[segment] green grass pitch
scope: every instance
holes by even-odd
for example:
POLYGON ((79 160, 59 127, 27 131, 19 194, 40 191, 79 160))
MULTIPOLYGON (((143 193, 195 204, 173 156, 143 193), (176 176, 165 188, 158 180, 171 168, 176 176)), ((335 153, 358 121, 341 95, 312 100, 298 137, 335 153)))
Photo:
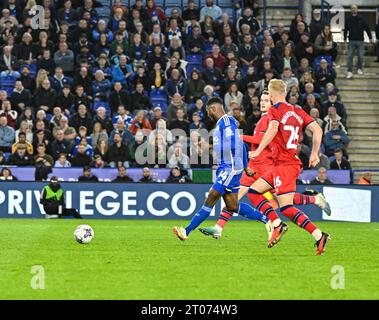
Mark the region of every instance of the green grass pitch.
MULTIPOLYGON (((337 223, 317 223, 321 228, 330 233, 333 238, 324 256, 315 256, 312 237, 292 224, 280 244, 270 250, 266 246, 266 233, 263 226, 256 222, 231 221, 225 230, 223 238, 219 240, 209 239, 196 230, 187 242, 181 242, 173 236, 171 226, 184 223, 176 221, 128 220, 52 220, 0 219, 0 299, 379 299, 379 224, 337 223), (89 245, 80 245, 73 240, 73 230, 80 223, 89 223, 95 229, 95 238, 89 245), (45 272, 45 290, 31 289, 31 269, 32 265, 43 265, 45 272), (334 265, 343 266, 345 275, 345 290, 335 290, 331 288, 331 280, 334 275, 331 270, 334 265)), ((210 225, 212 220, 203 224, 210 225)))

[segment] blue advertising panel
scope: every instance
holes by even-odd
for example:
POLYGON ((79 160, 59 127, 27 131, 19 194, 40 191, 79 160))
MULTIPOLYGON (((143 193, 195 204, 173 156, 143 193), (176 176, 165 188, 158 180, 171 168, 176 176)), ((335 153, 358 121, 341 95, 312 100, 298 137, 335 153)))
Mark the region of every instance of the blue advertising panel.
MULTIPOLYGON (((65 192, 66 206, 78 209, 84 218, 129 219, 189 219, 201 206, 209 190, 210 184, 144 184, 132 183, 128 184, 102 183, 61 183, 65 192)), ((326 216, 316 205, 300 207, 312 220, 356 221, 362 222, 379 221, 379 186, 370 187, 349 185, 343 186, 307 186, 298 186, 298 191, 302 192, 307 188, 313 188, 324 192, 331 204, 333 213, 331 217, 326 216)), ((41 190, 47 183, 19 182, 0 182, 0 218, 44 218, 44 211, 39 202, 41 190)), ((220 211, 222 203, 218 203, 210 217, 215 217, 220 211)), ((243 202, 249 202, 246 197, 243 202)))

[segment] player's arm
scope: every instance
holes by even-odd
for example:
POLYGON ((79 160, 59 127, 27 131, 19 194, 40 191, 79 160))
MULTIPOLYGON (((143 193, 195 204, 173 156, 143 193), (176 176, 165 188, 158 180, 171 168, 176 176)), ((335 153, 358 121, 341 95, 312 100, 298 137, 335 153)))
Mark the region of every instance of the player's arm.
POLYGON ((322 140, 323 134, 322 130, 318 123, 316 121, 312 121, 307 127, 312 133, 313 134, 312 145, 312 149, 309 162, 309 167, 313 167, 317 166, 320 161, 319 158, 319 152, 322 140))
POLYGON ((268 128, 261 141, 257 150, 249 153, 249 158, 253 159, 259 156, 264 149, 272 142, 278 131, 279 127, 279 122, 276 120, 272 120, 274 121, 270 121, 268 128))
POLYGON ((265 133, 266 132, 260 132, 258 133, 257 133, 252 136, 246 135, 242 135, 242 137, 243 141, 249 143, 257 145, 259 145, 262 140, 265 133))

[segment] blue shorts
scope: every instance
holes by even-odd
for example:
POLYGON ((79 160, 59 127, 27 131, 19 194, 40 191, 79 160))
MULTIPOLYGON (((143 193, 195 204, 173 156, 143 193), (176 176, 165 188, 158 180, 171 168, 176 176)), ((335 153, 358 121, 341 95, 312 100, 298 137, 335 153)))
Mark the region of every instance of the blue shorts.
POLYGON ((213 189, 222 195, 226 194, 227 193, 238 193, 240 186, 240 180, 242 176, 243 170, 234 171, 229 168, 225 168, 219 167, 216 172, 216 178, 214 183, 212 187, 213 189))

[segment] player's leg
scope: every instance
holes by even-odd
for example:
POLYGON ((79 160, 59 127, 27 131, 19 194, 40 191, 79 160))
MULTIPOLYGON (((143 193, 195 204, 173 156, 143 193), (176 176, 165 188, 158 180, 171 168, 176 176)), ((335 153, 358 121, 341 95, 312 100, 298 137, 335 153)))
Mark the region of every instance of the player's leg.
POLYGON ((248 197, 251 202, 255 208, 261 212, 270 220, 274 227, 276 227, 281 223, 280 219, 269 200, 264 196, 265 193, 272 190, 274 187, 270 177, 272 174, 272 172, 269 172, 252 184, 248 192, 248 197))
POLYGON ((189 234, 199 226, 204 220, 208 218, 214 206, 221 197, 222 195, 221 193, 213 188, 211 188, 205 201, 202 207, 195 215, 192 219, 189 224, 186 228, 178 227, 175 226, 173 229, 174 234, 182 241, 187 240, 189 234))
MULTIPOLYGON (((294 206, 294 197, 296 186, 296 181, 299 171, 299 167, 281 166, 276 169, 276 173, 277 175, 276 180, 281 182, 277 186, 277 197, 280 207, 280 213, 299 226, 307 231, 315 238, 317 247, 317 254, 320 254, 324 252, 327 241, 330 239, 329 235, 321 231, 304 213, 294 206)), ((275 229, 273 233, 275 233, 275 229)))
POLYGON ((298 205, 309 205, 314 204, 318 206, 325 211, 327 215, 330 215, 331 213, 330 205, 329 204, 322 193, 317 193, 317 195, 308 195, 299 193, 295 193, 293 199, 293 204, 298 205))
MULTIPOLYGON (((221 233, 224 228, 226 224, 233 215, 233 214, 228 211, 226 207, 224 207, 221 212, 216 224, 213 228, 203 228, 206 229, 203 233, 207 235, 208 231, 212 233, 213 231, 217 231, 218 239, 221 235, 221 233)), ((244 197, 247 193, 249 189, 249 187, 245 186, 241 186, 238 192, 238 201, 244 197)))

